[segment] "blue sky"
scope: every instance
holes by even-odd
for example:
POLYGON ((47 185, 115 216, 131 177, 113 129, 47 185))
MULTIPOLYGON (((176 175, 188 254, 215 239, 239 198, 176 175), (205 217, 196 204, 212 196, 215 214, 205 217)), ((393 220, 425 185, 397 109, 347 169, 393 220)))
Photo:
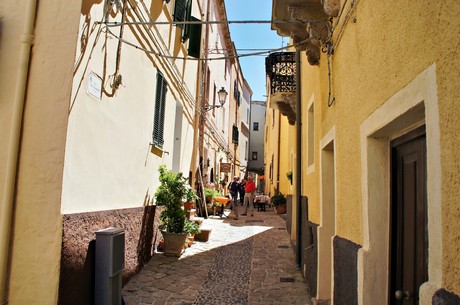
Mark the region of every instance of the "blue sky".
MULTIPOLYGON (((235 44, 237 49, 274 49, 282 47, 283 39, 270 29, 270 24, 230 24, 231 37, 235 44)), ((225 0, 225 4, 227 12, 227 17, 229 21, 242 20, 271 20, 271 14, 272 0, 225 0)), ((257 56, 241 57, 239 60, 243 70, 243 74, 250 86, 253 92, 252 100, 259 101, 266 101, 265 68, 265 58, 267 54, 257 56)), ((238 50, 239 55, 258 51, 248 51, 238 50)), ((289 38, 284 38, 284 47, 287 43, 289 38)))

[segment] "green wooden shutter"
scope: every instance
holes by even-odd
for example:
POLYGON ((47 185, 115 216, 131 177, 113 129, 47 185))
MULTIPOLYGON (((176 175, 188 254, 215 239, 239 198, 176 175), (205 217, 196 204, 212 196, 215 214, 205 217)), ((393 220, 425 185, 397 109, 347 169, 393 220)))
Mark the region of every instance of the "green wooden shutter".
MULTIPOLYGON (((176 0, 175 3, 174 13, 173 15, 174 21, 185 21, 186 5, 186 0, 176 0)), ((183 28, 183 25, 181 24, 176 25, 181 28, 183 28)))
POLYGON ((232 134, 232 143, 238 145, 239 141, 239 131, 237 126, 235 125, 233 125, 232 134))
MULTIPOLYGON (((192 5, 192 0, 187 0, 186 4, 185 11, 184 21, 191 21, 192 15, 191 17, 192 5)), ((186 42, 189 37, 191 28, 191 24, 185 24, 183 28, 182 41, 182 42, 186 42)))
MULTIPOLYGON (((188 55, 195 58, 200 58, 201 43, 201 39, 202 25, 200 24, 191 24, 190 27, 190 36, 188 50, 188 55)), ((200 21, 200 20, 192 16, 190 21, 200 21)))
POLYGON ((164 127, 165 105, 166 95, 167 89, 167 85, 165 80, 162 74, 158 71, 157 76, 156 92, 155 101, 154 126, 153 127, 153 145, 159 148, 163 148, 164 140, 164 127))

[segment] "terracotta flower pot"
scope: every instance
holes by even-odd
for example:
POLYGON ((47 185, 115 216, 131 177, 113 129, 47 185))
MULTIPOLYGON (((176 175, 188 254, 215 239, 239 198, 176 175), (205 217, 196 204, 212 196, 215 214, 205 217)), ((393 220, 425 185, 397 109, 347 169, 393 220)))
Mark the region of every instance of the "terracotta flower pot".
POLYGON ((164 255, 169 256, 173 256, 180 257, 183 251, 186 238, 187 238, 187 233, 181 233, 179 234, 166 232, 162 231, 163 238, 165 243, 165 248, 164 255))
POLYGON ((184 205, 184 209, 186 210, 190 210, 194 208, 194 203, 192 202, 185 202, 184 205))
POLYGON ((186 241, 187 247, 191 247, 194 241, 195 235, 196 234, 191 234, 187 236, 186 241))
POLYGON ((277 214, 285 214, 287 210, 286 205, 287 204, 284 204, 277 206, 276 209, 277 214))

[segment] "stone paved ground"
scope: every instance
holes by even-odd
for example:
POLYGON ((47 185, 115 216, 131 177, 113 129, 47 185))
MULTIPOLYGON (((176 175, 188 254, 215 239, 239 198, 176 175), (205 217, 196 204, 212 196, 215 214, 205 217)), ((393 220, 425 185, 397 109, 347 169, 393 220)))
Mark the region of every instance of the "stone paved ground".
POLYGON ((127 305, 156 305, 160 304, 203 305, 297 305, 310 304, 306 284, 299 269, 294 264, 295 257, 285 225, 285 220, 268 208, 266 212, 256 212, 254 217, 240 215, 240 219, 212 217, 203 221, 203 227, 211 227, 212 231, 208 242, 196 242, 178 258, 167 257, 157 252, 142 271, 130 280, 123 289, 123 296, 127 305))

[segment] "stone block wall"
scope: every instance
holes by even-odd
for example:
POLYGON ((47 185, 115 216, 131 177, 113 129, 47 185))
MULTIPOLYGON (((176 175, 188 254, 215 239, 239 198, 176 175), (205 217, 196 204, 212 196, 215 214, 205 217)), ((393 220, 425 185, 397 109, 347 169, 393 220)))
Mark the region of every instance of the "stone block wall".
POLYGON ((158 229, 160 211, 154 206, 145 206, 145 207, 97 212, 63 215, 63 236, 61 258, 59 297, 59 304, 72 305, 93 304, 94 290, 95 232, 108 227, 124 228, 125 232, 125 267, 123 273, 123 285, 149 261, 162 235, 158 229))

